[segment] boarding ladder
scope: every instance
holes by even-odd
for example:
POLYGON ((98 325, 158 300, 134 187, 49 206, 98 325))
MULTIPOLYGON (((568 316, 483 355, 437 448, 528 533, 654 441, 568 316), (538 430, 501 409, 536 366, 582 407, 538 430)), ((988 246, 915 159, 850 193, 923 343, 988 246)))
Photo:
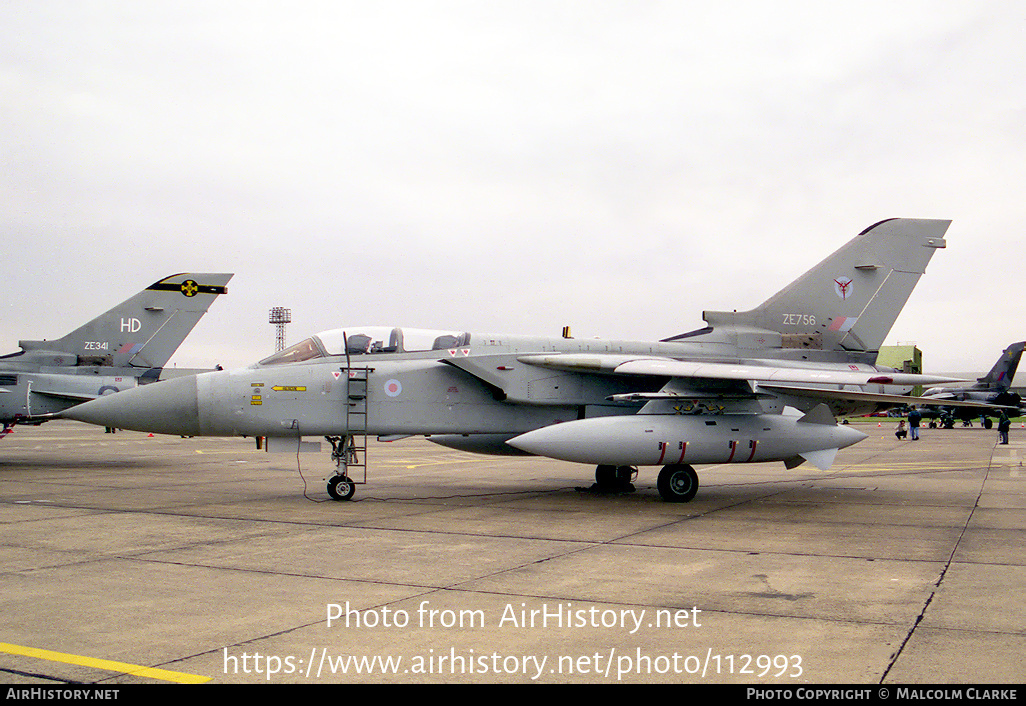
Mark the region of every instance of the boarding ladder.
POLYGON ((369 367, 349 367, 341 371, 346 377, 345 402, 345 423, 346 435, 341 438, 333 453, 339 466, 339 470, 344 472, 354 484, 365 484, 367 480, 367 446, 368 390, 369 367), (354 469, 362 469, 362 479, 355 476, 354 469))

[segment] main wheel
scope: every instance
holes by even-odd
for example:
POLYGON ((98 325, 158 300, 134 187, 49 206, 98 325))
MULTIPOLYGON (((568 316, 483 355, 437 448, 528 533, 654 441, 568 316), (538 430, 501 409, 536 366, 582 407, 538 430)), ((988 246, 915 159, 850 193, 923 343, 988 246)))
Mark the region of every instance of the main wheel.
POLYGON ((670 465, 663 467, 658 476, 657 485, 661 497, 667 502, 688 502, 694 498, 699 486, 699 480, 697 474, 690 465, 670 465))
POLYGON ((633 467, 627 466, 600 465, 596 467, 596 484, 602 489, 608 491, 614 491, 631 488, 631 484, 635 470, 633 467))
POLYGON ((617 468, 612 465, 600 465, 596 467, 595 476, 595 480, 597 485, 604 488, 612 487, 616 484, 617 476, 617 468))
POLYGON ((355 492, 355 485, 348 476, 342 475, 335 475, 327 482, 327 492, 332 499, 339 501, 348 500, 352 498, 355 492))

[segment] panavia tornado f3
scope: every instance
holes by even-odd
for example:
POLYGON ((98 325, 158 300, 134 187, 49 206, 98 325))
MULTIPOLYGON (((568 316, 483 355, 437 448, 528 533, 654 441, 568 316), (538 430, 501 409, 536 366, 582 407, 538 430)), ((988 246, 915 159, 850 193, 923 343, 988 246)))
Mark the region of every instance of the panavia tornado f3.
POLYGON ((1007 347, 989 372, 971 385, 952 387, 935 387, 925 390, 919 400, 922 405, 920 412, 923 417, 941 418, 942 425, 952 427, 955 419, 969 420, 982 416, 984 427, 991 428, 993 424, 991 416, 999 417, 1002 413, 1012 416, 1021 415, 1024 410, 1021 396, 1011 388, 1026 342, 1015 342, 1007 347), (988 404, 990 408, 957 407, 952 405, 952 401, 963 401, 968 400, 988 404))
POLYGON ((691 501, 700 483, 692 465, 781 461, 790 469, 806 461, 826 470, 839 450, 866 438, 861 432, 836 422, 835 415, 866 413, 916 400, 904 395, 913 385, 943 382, 951 378, 906 374, 874 365, 879 348, 937 248, 944 248, 948 220, 890 219, 871 226, 757 308, 744 312, 704 312, 705 327, 656 342, 537 337, 460 331, 429 331, 388 327, 348 328, 318 334, 249 367, 171 380, 76 406, 61 416, 98 424, 166 434, 266 437, 268 445, 300 444, 303 437, 324 437, 331 441, 336 468, 327 490, 334 499, 350 499, 359 483, 349 471, 360 464, 360 440, 372 435, 386 440, 418 435, 453 449, 492 454, 532 454, 594 465, 597 486, 611 489, 631 481, 639 466, 662 466, 656 485, 664 500, 691 501))

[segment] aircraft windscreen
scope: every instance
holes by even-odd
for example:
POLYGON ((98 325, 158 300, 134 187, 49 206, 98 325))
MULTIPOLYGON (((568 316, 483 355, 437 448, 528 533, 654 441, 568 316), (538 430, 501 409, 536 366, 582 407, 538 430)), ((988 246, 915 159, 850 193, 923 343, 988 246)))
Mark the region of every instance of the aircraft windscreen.
POLYGON ((314 338, 308 338, 273 355, 260 361, 259 365, 278 365, 298 362, 326 356, 325 352, 320 348, 314 338))

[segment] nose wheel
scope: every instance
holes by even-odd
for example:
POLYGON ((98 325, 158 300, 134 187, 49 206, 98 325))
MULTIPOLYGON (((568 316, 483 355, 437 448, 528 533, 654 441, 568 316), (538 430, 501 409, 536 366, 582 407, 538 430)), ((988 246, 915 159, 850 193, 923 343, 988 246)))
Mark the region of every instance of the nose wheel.
POLYGON ((328 480, 327 487, 327 492, 332 499, 339 501, 349 500, 353 497, 356 487, 352 480, 346 475, 337 475, 328 480))

